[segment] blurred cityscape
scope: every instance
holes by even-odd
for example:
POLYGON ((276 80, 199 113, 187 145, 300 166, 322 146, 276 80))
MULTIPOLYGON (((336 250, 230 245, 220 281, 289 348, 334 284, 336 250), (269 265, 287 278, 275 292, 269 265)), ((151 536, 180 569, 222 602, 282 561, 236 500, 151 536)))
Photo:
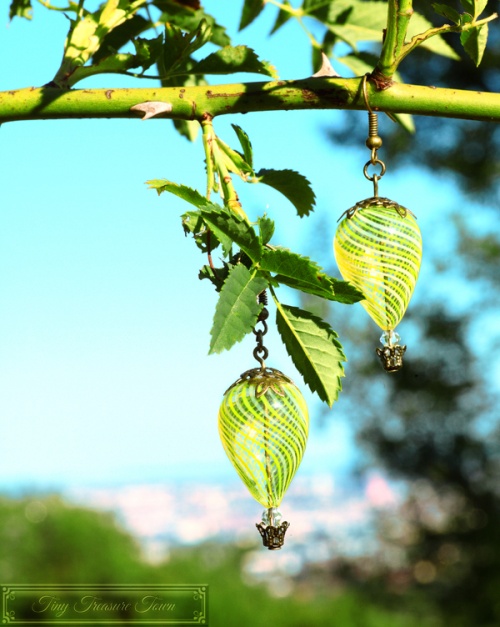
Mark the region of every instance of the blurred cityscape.
POLYGON ((379 474, 372 474, 362 485, 351 479, 340 487, 330 475, 296 477, 279 510, 291 525, 287 533, 284 550, 278 555, 262 549, 255 523, 260 522, 262 507, 250 497, 244 486, 234 482, 227 484, 200 484, 188 483, 127 485, 122 487, 75 489, 65 494, 70 501, 99 510, 112 511, 126 529, 139 539, 145 556, 153 563, 168 559, 169 549, 181 545, 192 545, 210 541, 233 543, 246 547, 256 544, 256 550, 249 553, 245 569, 252 578, 267 577, 272 572, 285 569, 288 574, 298 574, 307 563, 326 562, 334 558, 374 555, 379 545, 375 533, 374 515, 381 510, 397 509, 401 500, 396 490, 379 474))

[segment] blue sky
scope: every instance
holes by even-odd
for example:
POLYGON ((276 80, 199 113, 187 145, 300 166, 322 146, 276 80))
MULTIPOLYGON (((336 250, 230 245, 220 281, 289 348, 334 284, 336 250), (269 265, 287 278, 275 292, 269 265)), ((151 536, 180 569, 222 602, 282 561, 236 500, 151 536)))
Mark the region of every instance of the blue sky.
MULTIPOLYGON (((179 217, 188 207, 181 200, 147 190, 146 179, 166 178, 205 190, 202 143, 190 144, 176 134, 168 121, 85 120, 11 123, 0 128, 0 423, 0 485, 7 487, 22 485, 41 488, 91 484, 98 485, 147 480, 156 481, 198 477, 231 478, 235 475, 219 443, 216 414, 224 391, 243 371, 255 365, 251 335, 228 354, 208 356, 209 335, 216 298, 210 286, 196 277, 204 259, 183 235, 179 217)), ((215 120, 215 129, 226 142, 236 144, 230 123, 240 124, 252 139, 257 167, 294 168, 309 178, 317 195, 317 213, 302 222, 286 200, 268 188, 238 186, 243 203, 251 218, 266 212, 279 223, 277 242, 314 256, 311 246, 316 231, 329 227, 333 238, 337 218, 346 209, 373 191, 361 172, 368 155, 354 145, 334 149, 326 138, 326 126, 342 120, 340 113, 315 111, 229 116, 215 120)), ((66 26, 64 17, 36 6, 34 22, 16 20, 8 26, 6 3, 0 10, 1 90, 40 85, 50 80, 60 62, 66 26)), ((294 377, 310 403, 312 431, 301 472, 342 472, 350 467, 357 453, 341 400, 333 408, 326 426, 319 428, 320 407, 307 391, 278 340, 277 331, 271 326, 268 344, 272 355, 267 363, 294 377)), ((311 74, 307 42, 300 29, 291 23, 273 38, 264 37, 273 22, 264 16, 240 35, 234 32, 241 3, 226 3, 220 21, 229 25, 235 43, 246 43, 277 66, 281 79, 301 78, 311 74)), ((380 190, 418 213, 421 228, 438 235, 445 228, 436 215, 450 201, 451 184, 429 180, 413 169, 391 175, 390 164, 380 190), (419 207, 415 207, 415 184, 419 184, 419 207)), ((100 77, 80 86, 131 86, 127 79, 100 77)), ((359 305, 352 313, 372 327, 375 346, 380 332, 359 305)), ((214 0, 204 5, 221 14, 214 0)), ((360 113, 359 124, 366 124, 366 114, 360 113)))

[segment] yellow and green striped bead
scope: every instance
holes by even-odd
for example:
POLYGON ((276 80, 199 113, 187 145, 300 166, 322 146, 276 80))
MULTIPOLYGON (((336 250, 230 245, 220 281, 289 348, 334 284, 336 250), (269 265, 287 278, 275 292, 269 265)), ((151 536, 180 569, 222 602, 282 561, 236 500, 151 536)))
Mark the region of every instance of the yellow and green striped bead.
POLYGON ((303 397, 299 390, 290 380, 277 370, 267 368, 248 371, 226 392, 220 408, 218 418, 219 432, 224 449, 230 461, 254 498, 267 509, 278 507, 291 481, 301 462, 307 441, 309 422, 307 406, 303 397))
POLYGON ((362 202, 346 213, 339 225, 334 240, 334 253, 340 271, 344 279, 352 283, 363 292, 365 299, 361 303, 378 326, 385 331, 393 330, 403 317, 414 290, 418 276, 422 257, 422 240, 420 231, 415 218, 408 210, 387 199, 375 197, 362 202))

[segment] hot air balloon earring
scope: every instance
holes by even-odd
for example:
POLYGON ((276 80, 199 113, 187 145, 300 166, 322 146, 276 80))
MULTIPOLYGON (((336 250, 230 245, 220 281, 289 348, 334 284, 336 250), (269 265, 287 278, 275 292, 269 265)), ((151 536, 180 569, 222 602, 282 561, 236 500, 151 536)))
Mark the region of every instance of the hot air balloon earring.
POLYGON ((267 324, 268 313, 266 296, 263 292, 258 299, 264 305, 257 322, 262 328, 253 330, 257 341, 253 354, 261 366, 244 372, 226 391, 218 415, 219 434, 226 454, 251 494, 265 509, 260 523, 256 524, 264 546, 273 551, 282 547, 289 523, 283 520, 278 508, 302 460, 308 436, 309 420, 307 407, 301 392, 287 376, 275 369, 266 367, 265 360, 268 356, 268 351, 262 340, 268 329, 267 324))
POLYGON ((369 118, 369 135, 365 143, 371 151, 371 159, 364 165, 363 175, 374 184, 374 196, 357 203, 341 216, 334 240, 334 253, 341 275, 362 291, 365 297, 361 303, 368 313, 383 331, 381 338, 382 348, 377 348, 377 353, 386 372, 395 372, 402 367, 406 345, 399 345, 400 337, 395 329, 403 316, 413 293, 418 276, 422 257, 422 240, 420 231, 413 213, 396 202, 378 195, 378 182, 386 171, 385 163, 378 158, 377 151, 383 144, 378 134, 378 119, 367 101, 367 74, 363 80, 363 92, 369 118), (371 166, 380 167, 379 174, 368 174, 371 166))

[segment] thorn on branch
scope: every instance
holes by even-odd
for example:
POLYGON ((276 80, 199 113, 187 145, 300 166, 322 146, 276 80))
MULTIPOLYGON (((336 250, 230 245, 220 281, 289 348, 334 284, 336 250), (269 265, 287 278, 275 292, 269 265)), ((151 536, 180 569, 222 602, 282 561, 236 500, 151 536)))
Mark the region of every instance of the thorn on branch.
POLYGON ((164 102, 156 101, 147 101, 130 107, 130 111, 138 111, 144 113, 142 120, 144 120, 163 114, 172 112, 173 108, 172 104, 164 102))
POLYGON ((331 64, 329 59, 325 53, 321 51, 322 64, 320 69, 316 73, 311 76, 314 77, 341 77, 335 70, 331 64))

